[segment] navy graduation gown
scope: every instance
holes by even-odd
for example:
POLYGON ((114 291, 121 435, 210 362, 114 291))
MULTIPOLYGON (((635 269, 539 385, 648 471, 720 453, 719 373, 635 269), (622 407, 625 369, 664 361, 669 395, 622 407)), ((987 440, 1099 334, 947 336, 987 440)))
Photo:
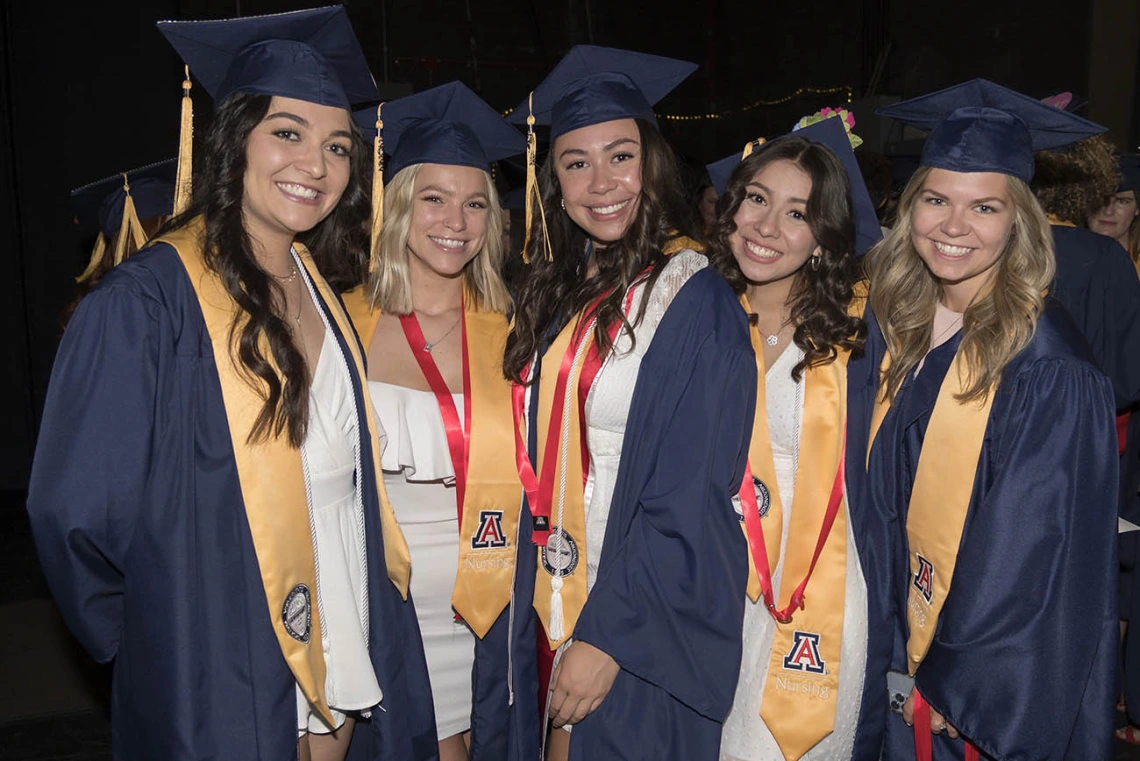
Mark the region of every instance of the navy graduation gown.
MULTIPOLYGON (((722 723, 731 708, 741 657, 741 636, 747 569, 745 542, 731 499, 742 479, 755 407, 755 367, 745 316, 729 287, 711 267, 692 276, 676 295, 644 356, 633 395, 597 578, 573 632, 574 639, 588 642, 612 656, 621 667, 611 690, 598 709, 573 728, 569 759, 712 759, 717 757, 722 723)), ((532 558, 529 574, 520 567, 515 599, 533 600, 533 546, 523 551, 532 558)))
MULTIPOLYGON (((916 676, 916 685, 932 706, 988 757, 1005 761, 1092 761, 1110 757, 1118 628, 1116 621, 1116 462, 1112 388, 1087 353, 1071 318, 1050 301, 1030 345, 1006 368, 992 407, 951 589, 930 649, 916 676)), ((922 373, 905 381, 882 425, 871 454, 868 489, 894 536, 888 561, 894 583, 892 669, 906 672, 906 599, 910 581, 905 522, 918 459, 934 403, 959 341, 957 337, 928 354, 922 373)), ((884 759, 915 759, 913 730, 893 713, 888 718, 884 759)), ((934 737, 934 761, 963 758, 964 743, 942 734, 934 737)), ((872 354, 882 354, 882 336, 874 320, 869 321, 872 354)))
POLYGON ((1140 280, 1136 276, 1136 269, 1124 248, 1115 240, 1087 229, 1054 225, 1052 229, 1056 249, 1057 271, 1050 293, 1071 315, 1091 348, 1093 357, 1112 382, 1118 409, 1126 409, 1140 400, 1140 280))
MULTIPOLYGON (((29 491, 28 507, 44 571, 68 626, 98 661, 113 661, 112 740, 114 758, 123 760, 286 759, 296 756, 297 732, 295 681, 275 638, 232 452, 244 442, 232 440, 210 339, 194 289, 174 248, 158 243, 112 271, 80 305, 64 337, 53 371, 29 491)), ((388 578, 380 532, 379 502, 368 437, 363 435, 360 477, 365 506, 370 614, 370 655, 385 698, 370 722, 360 723, 352 747, 357 758, 433 759, 438 753, 428 676, 412 602, 403 600, 388 578)), ((369 398, 355 374, 352 383, 358 410, 369 398)), ((340 334, 322 302, 343 352, 354 337, 340 334)))

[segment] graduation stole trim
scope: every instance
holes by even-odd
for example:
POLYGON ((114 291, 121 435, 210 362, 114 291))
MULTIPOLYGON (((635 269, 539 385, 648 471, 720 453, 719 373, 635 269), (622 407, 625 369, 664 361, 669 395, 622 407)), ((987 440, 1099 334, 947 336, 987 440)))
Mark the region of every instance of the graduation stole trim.
MULTIPOLYGON (((239 366, 230 326, 238 309, 217 274, 206 266, 203 253, 204 223, 199 219, 160 239, 176 249, 197 296, 213 348, 243 500, 269 608, 270 618, 283 654, 303 694, 324 721, 334 723, 325 695, 326 666, 323 656, 321 623, 313 597, 318 593, 314 549, 301 455, 284 434, 248 444, 247 439, 264 401, 247 380, 248 374, 239 366)), ((382 530, 389 576, 406 599, 410 567, 408 550, 383 490, 382 481, 378 477, 382 530)), ((299 244, 294 244, 303 266, 320 293, 328 313, 343 337, 351 337, 351 328, 334 294, 317 271, 307 251, 299 244)), ((345 340, 360 378, 364 378, 362 358, 354 341, 345 340)), ((377 429, 370 405, 364 404, 367 434, 377 441, 377 429)), ((378 447, 372 446, 375 473, 380 472, 378 447)), ((262 349, 269 363, 274 361, 263 336, 262 349)))
MULTIPOLYGON (((964 391, 968 375, 967 360, 960 346, 941 385, 922 446, 910 499, 907 520, 910 573, 908 583, 907 616, 908 625, 907 658, 909 673, 913 676, 929 650, 941 611, 948 596, 969 508, 985 433, 997 387, 991 387, 982 401, 960 402, 957 397, 964 391)), ((868 448, 868 456, 891 402, 878 393, 873 411, 868 448)), ((880 378, 886 373, 890 363, 889 351, 882 360, 880 378)))
MULTIPOLYGON (((504 315, 477 309, 471 299, 465 299, 462 327, 471 351, 466 352, 465 376, 469 381, 465 417, 469 416, 466 477, 460 521, 459 561, 451 605, 480 638, 484 637, 509 603, 513 581, 515 548, 510 543, 516 534, 521 507, 521 485, 509 452, 513 449, 510 382, 504 378, 501 365, 509 326, 504 315)), ((371 344, 381 312, 370 307, 364 289, 358 288, 344 295, 345 305, 365 347, 371 344)), ((459 495, 459 474, 457 470, 457 500, 459 495)))
MULTIPOLYGON (((516 384, 513 389, 515 448, 517 467, 534 521, 532 535, 537 555, 534 607, 544 625, 551 649, 559 647, 572 634, 587 597, 585 507, 584 494, 589 458, 585 435, 585 403, 604 362, 594 341, 597 308, 605 294, 564 327, 546 351, 548 356, 562 357, 555 384, 538 382, 537 409, 530 409, 530 415, 537 415, 537 466, 532 468, 525 442, 523 406, 527 387, 516 384), (577 388, 577 404, 570 391, 577 388)), ((625 296, 624 313, 629 316, 633 297, 644 280, 645 272, 630 285, 625 296)), ((607 330, 613 347, 623 323, 616 321, 607 330)), ((524 378, 530 375, 532 364, 524 372, 524 378)))
MULTIPOLYGON (((847 507, 843 491, 847 388, 847 352, 841 351, 833 362, 805 369, 802 425, 793 505, 778 609, 773 610, 770 578, 779 562, 783 519, 766 410, 764 343, 754 325, 749 328, 757 366, 756 409, 749 452, 749 475, 742 487, 743 530, 749 542, 749 598, 769 608, 776 625, 761 705, 761 715, 788 761, 797 760, 833 730, 837 698, 846 589, 847 507), (768 563, 767 584, 762 583, 758 562, 768 563), (803 591, 811 578, 811 605, 806 605, 803 591)), ((745 295, 740 300, 747 313, 753 312, 745 295)))

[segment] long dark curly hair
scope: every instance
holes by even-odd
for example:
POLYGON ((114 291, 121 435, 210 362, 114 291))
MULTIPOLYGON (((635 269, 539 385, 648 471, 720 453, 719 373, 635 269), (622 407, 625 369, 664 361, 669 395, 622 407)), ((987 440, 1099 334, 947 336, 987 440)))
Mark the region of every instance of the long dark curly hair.
POLYGON ((793 376, 798 382, 806 368, 833 362, 841 348, 857 356, 862 355, 867 329, 862 318, 849 316, 847 309, 854 296, 854 286, 862 277, 862 265, 855 253, 856 236, 849 179, 840 160, 826 147, 803 138, 791 136, 767 143, 743 160, 733 173, 717 205, 717 221, 710 233, 707 252, 710 262, 726 279, 738 295, 745 292, 749 284, 738 264, 729 241, 736 229, 735 216, 746 196, 746 184, 766 167, 779 160, 789 160, 808 175, 812 184, 806 207, 806 221, 821 251, 817 262, 800 268, 792 289, 791 319, 795 327, 793 341, 804 351, 804 359, 793 368, 793 376))
MULTIPOLYGON (((292 339, 291 332, 275 304, 284 303, 282 288, 258 263, 244 225, 242 207, 249 135, 267 115, 272 96, 238 93, 227 97, 216 110, 199 155, 203 158, 194 175, 194 199, 189 208, 159 231, 159 235, 184 227, 200 215, 205 221, 205 264, 220 276, 225 288, 240 308, 230 327, 231 340, 236 338, 239 364, 246 372, 247 381, 265 400, 246 441, 253 442, 287 433, 290 444, 299 448, 307 433, 310 371, 292 339), (264 335, 272 357, 272 365, 263 352, 260 341, 264 335)), ((297 237, 309 249, 319 269, 330 282, 355 276, 362 261, 370 202, 369 198, 371 153, 351 118, 350 182, 336 207, 319 225, 297 237)))
POLYGON ((561 192, 556 175, 553 149, 547 154, 538 178, 554 260, 548 262, 542 249, 540 220, 536 214, 531 229, 530 265, 519 280, 513 325, 507 343, 503 366, 507 378, 523 384, 522 373, 550 329, 560 329, 600 297, 594 338, 603 358, 612 347, 606 328, 618 320, 629 330, 643 319, 647 298, 631 321, 623 314, 623 298, 631 283, 649 267, 647 289, 651 289, 667 260, 664 250, 669 239, 692 234, 692 219, 677 178, 677 163, 672 150, 653 123, 638 119, 637 123, 642 149, 640 170, 642 188, 638 206, 628 230, 620 240, 592 254, 598 273, 586 279, 586 233, 560 208, 561 192))

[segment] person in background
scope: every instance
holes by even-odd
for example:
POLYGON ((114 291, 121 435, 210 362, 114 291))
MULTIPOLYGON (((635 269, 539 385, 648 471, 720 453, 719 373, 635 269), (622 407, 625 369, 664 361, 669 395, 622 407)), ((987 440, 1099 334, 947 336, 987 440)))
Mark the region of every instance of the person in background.
POLYGON ((710 180, 700 186, 697 193, 697 209, 700 221, 706 234, 710 232, 716 223, 717 219, 716 209, 719 195, 715 186, 710 180))
POLYGON ((1137 195, 1140 190, 1140 154, 1119 154, 1117 158, 1120 177, 1120 182, 1115 191, 1106 204, 1087 217, 1087 225, 1092 231, 1114 239, 1122 245, 1129 254, 1139 273, 1140 271, 1140 206, 1137 195))
POLYGON ((76 297, 61 314, 64 328, 81 299, 93 289, 108 271, 136 253, 173 214, 177 160, 171 159, 97 181, 72 191, 71 198, 76 224, 84 228, 97 230, 96 242, 85 269, 75 280, 78 285, 76 297))

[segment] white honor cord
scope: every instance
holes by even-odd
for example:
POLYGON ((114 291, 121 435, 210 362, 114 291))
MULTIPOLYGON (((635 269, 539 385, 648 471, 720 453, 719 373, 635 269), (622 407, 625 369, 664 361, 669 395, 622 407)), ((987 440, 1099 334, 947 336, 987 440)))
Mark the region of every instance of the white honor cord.
MULTIPOLYGON (((590 343, 586 338, 593 331, 597 321, 596 316, 582 334, 583 338, 574 356, 573 364, 567 381, 560 438, 560 472, 557 531, 563 531, 563 526, 566 490, 566 476, 568 461, 570 418, 571 405, 576 395, 573 391, 577 384, 577 375, 580 369, 580 361, 582 354, 590 343)), ((548 633, 551 640, 555 642, 564 638, 564 622, 563 603, 561 591, 564 585, 562 565, 551 563, 556 570, 551 579, 551 595, 548 633)))

